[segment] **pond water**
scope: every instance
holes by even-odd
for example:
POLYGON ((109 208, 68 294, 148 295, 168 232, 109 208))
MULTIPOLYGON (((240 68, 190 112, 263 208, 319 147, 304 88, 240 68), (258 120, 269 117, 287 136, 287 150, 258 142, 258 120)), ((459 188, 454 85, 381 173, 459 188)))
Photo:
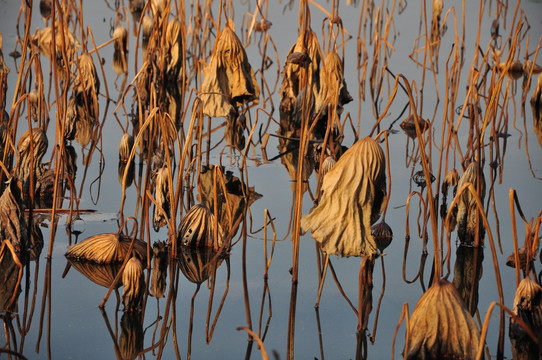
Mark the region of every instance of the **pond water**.
MULTIPOLYGON (((459 251, 458 230, 448 231, 438 215, 434 232, 429 216, 428 189, 415 184, 423 163, 418 139, 409 138, 399 125, 413 112, 403 80, 395 89, 394 75, 402 74, 410 85, 418 115, 432 123, 424 135, 426 162, 436 181, 431 184, 432 195, 438 194, 447 171, 455 167, 461 176, 469 160, 479 159, 486 183, 484 209, 488 222, 480 251, 483 258, 474 316, 478 329, 489 318, 485 358, 513 358, 508 332, 509 313, 487 312, 493 302, 500 302, 500 286, 505 307, 512 310, 516 286, 516 270, 505 263, 514 250, 514 231, 522 247, 528 229, 515 206, 515 221, 510 212, 510 190, 514 189, 525 218, 533 227, 541 217, 542 142, 529 101, 537 84, 538 74, 515 80, 496 71, 494 53, 502 50, 499 64, 504 64, 513 48, 512 60, 542 62, 536 58, 542 38, 542 3, 534 1, 503 5, 492 1, 445 2, 437 31, 431 37, 432 11, 430 1, 360 1, 341 2, 309 1, 306 9, 297 2, 261 1, 240 1, 226 2, 222 12, 218 1, 172 1, 168 21, 176 17, 183 25, 187 85, 176 99, 180 113, 169 112, 179 126, 177 139, 172 144, 172 183, 177 187, 179 174, 185 177, 174 191, 179 203, 175 215, 175 230, 202 190, 197 175, 198 166, 220 164, 259 194, 239 221, 228 256, 202 269, 210 254, 179 248, 178 258, 169 260, 162 297, 154 297, 152 264, 144 272, 146 290, 141 311, 125 312, 122 302, 123 286, 110 294, 103 308, 99 306, 109 290, 85 276, 63 256, 70 246, 96 234, 117 233, 127 218, 127 228, 139 227, 138 238, 150 244, 170 240, 167 225, 153 231, 154 183, 146 177, 148 160, 139 148, 135 155, 135 181, 123 194, 118 171, 120 141, 125 130, 138 140, 134 122, 146 122, 132 94, 144 60, 128 1, 57 1, 64 9, 55 18, 67 22, 77 41, 73 59, 82 55, 83 32, 100 80, 98 127, 92 140, 83 147, 78 139, 65 142, 77 152, 75 188, 67 187, 58 209, 81 208, 78 218, 60 210, 53 222, 49 211, 34 211, 34 222, 45 242, 40 252, 24 264, 21 286, 14 304, 6 308, 18 267, 2 268, 2 317, 4 332, 0 358, 56 359, 139 358, 235 359, 268 357, 305 359, 402 358, 407 327, 401 313, 407 304, 409 316, 432 280, 435 249, 442 262, 441 276, 452 282, 459 251), (387 129, 388 142, 379 142, 389 162, 389 203, 384 218, 393 231, 393 240, 374 264, 370 286, 359 287, 361 257, 332 256, 317 310, 320 265, 325 260, 310 232, 300 232, 295 209, 310 213, 318 186, 318 174, 312 170, 305 186, 295 186, 299 140, 299 133, 280 131, 280 88, 288 52, 296 40, 304 19, 308 19, 325 54, 330 43, 328 20, 333 19, 337 52, 344 62, 344 78, 353 101, 343 105, 340 145, 349 148, 359 139, 387 129), (210 63, 218 26, 225 27, 225 14, 232 18, 260 88, 260 103, 244 106, 247 129, 241 129, 245 141, 234 148, 223 117, 200 117, 204 137, 195 127, 193 138, 189 130, 197 92, 202 89, 204 63, 210 63), (109 40, 119 24, 128 29, 127 73, 119 75, 113 70, 114 44, 92 50, 109 40), (267 32, 249 31, 253 13, 273 23, 267 32), (480 108, 473 122, 459 116, 465 103, 480 108), (505 317, 503 351, 498 351, 501 315, 505 317), (250 329, 263 343, 264 349, 242 328, 250 329), (188 137, 190 151, 184 162, 181 157, 188 137), (383 115, 378 131, 371 132, 378 116, 383 115), (427 254, 423 244, 423 227, 427 228, 427 254), (304 190, 301 204, 296 199, 298 188, 304 190), (208 147, 208 124, 214 129, 208 147), (495 243, 495 266, 490 240, 495 243), (363 326, 358 330, 360 307, 363 326), (285 141, 293 150, 285 153, 285 141)), ((31 36, 52 23, 40 16, 39 3, 0 0, 0 30, 4 60, 9 69, 4 109, 12 115, 14 158, 4 164, 8 170, 16 163, 17 140, 29 127, 29 106, 24 102, 16 112, 12 106, 38 83, 43 84, 44 100, 50 120, 46 128, 49 146, 42 160, 55 170, 62 137, 58 124, 66 118, 62 110, 72 93, 77 66, 59 66, 49 71, 51 61, 44 55, 33 57, 29 46, 24 63, 11 52, 22 54, 26 25, 31 36), (21 71, 21 91, 15 91, 21 71)), ((88 270, 97 277, 113 276, 100 267, 88 270)), ((149 91, 160 93, 162 84, 155 79, 149 91)), ((536 253, 533 273, 542 267, 536 253)), ((343 222, 330 212, 328 222, 343 222)), ((449 191, 447 208, 454 197, 449 191)), ((163 134, 155 147, 165 142, 163 134)))

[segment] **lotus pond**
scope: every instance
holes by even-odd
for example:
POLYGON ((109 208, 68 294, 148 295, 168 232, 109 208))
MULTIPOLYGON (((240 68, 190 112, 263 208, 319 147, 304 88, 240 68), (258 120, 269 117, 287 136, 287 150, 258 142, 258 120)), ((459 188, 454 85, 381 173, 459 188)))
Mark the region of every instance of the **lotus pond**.
POLYGON ((538 1, 323 1, 79 0, 20 1, 0 0, 0 250, 0 318, 4 328, 0 352, 1 359, 243 359, 277 359, 496 358, 539 359, 542 336, 542 303, 540 237, 542 218, 542 60, 542 4, 538 1))

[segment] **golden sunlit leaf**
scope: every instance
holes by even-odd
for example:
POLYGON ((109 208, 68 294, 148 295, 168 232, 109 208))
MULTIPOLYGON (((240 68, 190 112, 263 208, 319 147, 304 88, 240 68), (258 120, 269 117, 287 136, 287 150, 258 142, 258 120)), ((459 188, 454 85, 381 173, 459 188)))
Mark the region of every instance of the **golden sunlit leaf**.
POLYGON ((324 177, 322 189, 323 193, 319 204, 311 213, 302 217, 301 226, 306 231, 311 231, 313 238, 319 242, 322 250, 328 254, 334 254, 342 256, 366 256, 373 259, 378 253, 376 244, 372 234, 371 225, 376 222, 387 203, 386 182, 385 168, 386 164, 383 151, 374 139, 367 137, 360 140, 344 153, 334 166, 324 177))
POLYGON ((454 286, 446 280, 439 280, 432 285, 422 296, 419 300, 410 319, 408 348, 405 349, 406 359, 475 359, 480 339, 480 334, 473 318, 465 308, 462 300, 454 286))

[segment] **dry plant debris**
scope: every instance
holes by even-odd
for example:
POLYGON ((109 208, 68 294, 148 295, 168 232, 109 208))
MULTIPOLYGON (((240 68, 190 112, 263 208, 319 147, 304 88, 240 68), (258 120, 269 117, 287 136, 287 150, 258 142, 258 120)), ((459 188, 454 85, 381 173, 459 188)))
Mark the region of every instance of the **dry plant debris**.
MULTIPOLYGON (((70 247, 65 256, 70 259, 75 259, 83 261, 88 261, 100 264, 109 264, 123 262, 127 256, 132 256, 128 252, 132 240, 122 234, 114 233, 101 233, 85 239, 79 243, 70 247)), ((133 250, 142 260, 146 259, 146 243, 135 238, 133 250)))
POLYGON ((224 239, 224 234, 221 226, 213 213, 204 204, 195 204, 189 211, 181 222, 177 235, 177 244, 179 245, 200 248, 207 248, 217 251, 220 247, 224 239))
POLYGON ((246 52, 239 39, 235 33, 233 21, 229 19, 225 27, 218 35, 214 47, 210 62, 203 70, 204 81, 200 95, 204 105, 204 114, 211 117, 227 117, 232 116, 236 117, 238 112, 237 108, 242 105, 249 102, 256 104, 259 102, 260 89, 256 81, 254 73, 248 61, 246 52))
POLYGON ((420 298, 412 314, 408 330, 409 334, 409 346, 405 349, 406 359, 475 359, 480 339, 480 334, 473 318, 464 306, 462 300, 454 286, 446 280, 438 280, 420 298))
POLYGON ((376 222, 387 203, 386 178, 385 170, 386 166, 384 154, 377 142, 369 137, 360 140, 344 153, 331 170, 324 176, 322 189, 323 193, 319 204, 311 213, 302 217, 301 224, 304 231, 311 231, 313 238, 320 243, 321 249, 328 255, 334 254, 342 256, 365 256, 373 259, 378 253, 376 244, 370 226, 376 222))

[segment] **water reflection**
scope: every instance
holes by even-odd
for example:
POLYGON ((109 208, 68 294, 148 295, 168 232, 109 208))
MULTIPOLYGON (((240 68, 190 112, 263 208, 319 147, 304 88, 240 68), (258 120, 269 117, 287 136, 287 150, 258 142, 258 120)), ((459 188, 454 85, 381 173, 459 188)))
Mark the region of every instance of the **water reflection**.
MULTIPOLYGON (((29 358, 89 356, 126 358, 257 357, 272 354, 277 358, 388 358, 394 329, 399 340, 391 356, 415 356, 430 329, 443 334, 446 324, 480 343, 469 347, 470 358, 483 349, 489 356, 537 358, 536 345, 524 341, 530 334, 514 316, 508 329, 503 319, 512 302, 512 269, 501 267, 517 240, 518 230, 508 214, 509 188, 518 188, 529 195, 521 204, 537 217, 526 221, 525 245, 513 256, 519 295, 521 274, 538 285, 540 279, 531 273, 537 261, 540 224, 538 189, 540 148, 527 145, 540 129, 539 23, 530 19, 541 6, 522 2, 516 10, 501 3, 381 3, 365 0, 350 8, 343 3, 287 2, 218 2, 144 1, 88 3, 40 1, 42 20, 29 1, 5 5, 0 30, 0 179, 0 294, 5 343, 0 352, 16 358, 20 352, 29 358), (382 156, 356 152, 358 143, 369 139, 382 149, 382 156), (95 328, 96 315, 81 311, 100 303, 105 327, 95 328), (479 313, 477 329, 455 329, 457 316, 469 323, 479 313), (56 276, 66 263, 88 278, 56 276), (533 121, 528 121, 524 103, 531 98, 533 121), (502 305, 499 327, 490 310, 502 305), (418 300, 408 328, 401 323, 418 300), (98 347, 109 334, 114 350, 98 347), (129 219, 135 221, 131 234, 120 225, 129 219), (392 127, 399 118, 405 134, 397 134, 392 127), (304 220, 327 206, 309 226, 304 220), (77 222, 84 222, 85 241, 77 222), (355 257, 335 259, 331 253, 355 257), (438 296, 437 306, 426 299, 438 296), (60 255, 68 250, 67 263, 60 255)), ((528 295, 515 302, 513 312, 535 332, 540 325, 525 313, 528 295)), ((448 339, 440 339, 426 356, 440 357, 448 339)), ((458 357, 457 343, 469 340, 461 337, 449 347, 458 357)))

